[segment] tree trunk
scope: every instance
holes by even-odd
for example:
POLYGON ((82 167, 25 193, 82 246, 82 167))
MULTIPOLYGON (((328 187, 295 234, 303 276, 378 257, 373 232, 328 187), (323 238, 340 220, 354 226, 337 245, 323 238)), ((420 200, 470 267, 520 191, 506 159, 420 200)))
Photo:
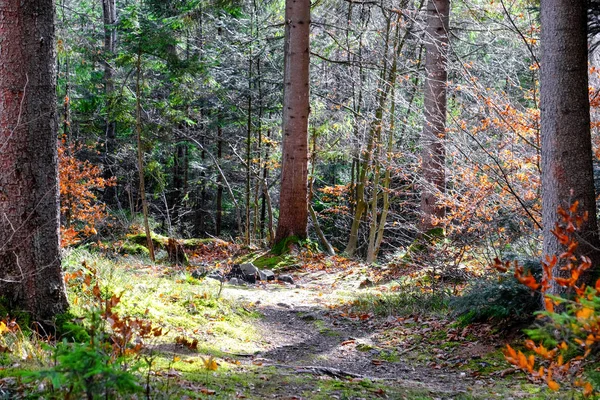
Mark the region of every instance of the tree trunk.
POLYGON ((244 237, 246 245, 249 245, 251 240, 251 203, 250 205, 251 197, 251 166, 252 162, 251 155, 252 129, 252 84, 251 86, 252 78, 252 58, 250 57, 248 69, 249 78, 248 89, 247 127, 246 146, 246 169, 245 208, 246 212, 245 219, 245 232, 244 237))
POLYGON ((443 141, 445 137, 446 117, 446 93, 448 48, 449 40, 448 34, 449 26, 449 0, 429 0, 427 8, 426 55, 425 67, 426 73, 425 81, 424 108, 425 118, 422 135, 422 172, 423 184, 421 196, 421 230, 426 233, 436 225, 436 219, 443 218, 445 214, 444 208, 438 204, 438 197, 445 192, 445 150, 443 141))
MULTIPOLYGON (((170 198, 170 203, 167 207, 168 209, 172 209, 172 224, 178 227, 179 234, 183 232, 183 226, 180 215, 181 215, 182 202, 186 195, 185 184, 186 184, 187 166, 187 147, 185 142, 176 143, 174 155, 173 172, 173 186, 170 198)), ((168 233, 172 235, 173 231, 168 233)))
POLYGON ((145 231, 147 239, 147 245, 149 252, 150 258, 154 263, 155 259, 154 248, 151 236, 151 232, 149 227, 148 214, 148 209, 145 188, 143 156, 142 142, 141 135, 142 131, 141 112, 141 50, 138 50, 136 68, 137 71, 136 76, 136 128, 137 150, 137 158, 139 174, 139 189, 142 207, 145 231))
POLYGON ((309 101, 309 57, 310 0, 286 0, 286 9, 285 16, 286 26, 285 35, 283 125, 282 176, 280 195, 280 212, 275 241, 276 243, 290 236, 305 238, 307 234, 308 202, 307 195, 308 145, 308 119, 310 110, 309 101))
POLYGON ((41 322, 50 320, 53 316, 66 310, 68 306, 61 270, 59 242, 59 200, 57 150, 57 133, 58 129, 56 99, 54 35, 54 4, 52 0, 22 0, 17 2, 0 1, 0 125, 0 294, 8 301, 11 308, 24 310, 31 313, 33 318, 41 322))
MULTIPOLYGON (((221 234, 222 222, 222 210, 223 188, 223 179, 220 173, 217 176, 217 186, 216 207, 215 230, 215 234, 218 238, 221 234)), ((222 148, 223 142, 221 122, 219 113, 218 121, 217 134, 217 162, 220 163, 222 158, 222 148)))
MULTIPOLYGON (((589 217, 581 228, 577 255, 588 255, 597 271, 600 265, 600 242, 598 238, 590 129, 590 113, 589 104, 586 17, 586 2, 574 2, 567 0, 543 0, 541 10, 542 36, 541 88, 542 190, 543 228, 544 243, 543 248, 544 254, 552 256, 563 252, 562 247, 551 232, 558 220, 557 208, 561 206, 566 208, 575 201, 580 201, 579 211, 588 213, 589 217)), ((553 294, 562 293, 565 289, 556 285, 549 290, 553 294)), ((558 277, 565 273, 557 268, 553 273, 558 277)))
MULTIPOLYGON (((105 133, 104 178, 109 179, 115 175, 112 170, 113 164, 112 156, 113 158, 116 148, 116 122, 113 114, 114 88, 114 74, 110 63, 116 52, 116 24, 117 20, 116 5, 116 0, 103 0, 104 44, 104 89, 106 101, 105 133)), ((105 202, 116 200, 116 186, 109 186, 105 188, 104 197, 105 202)))

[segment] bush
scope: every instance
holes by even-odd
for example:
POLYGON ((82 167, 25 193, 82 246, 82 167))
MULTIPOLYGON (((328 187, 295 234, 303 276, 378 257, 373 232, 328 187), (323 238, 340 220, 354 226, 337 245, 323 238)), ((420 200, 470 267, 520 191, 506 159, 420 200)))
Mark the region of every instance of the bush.
MULTIPOLYGON (((542 323, 538 328, 527 331, 531 339, 526 341, 525 346, 533 353, 528 355, 507 345, 504 356, 510 363, 528 374, 532 379, 546 383, 551 390, 560 390, 563 384, 567 389, 577 387, 585 397, 593 396, 598 399, 600 386, 597 371, 586 372, 584 368, 590 361, 597 361, 597 353, 600 343, 600 279, 596 280, 595 287, 587 286, 583 279, 592 267, 592 260, 584 255, 579 256, 575 253, 578 246, 577 233, 588 216, 577 215, 578 202, 575 202, 567 211, 559 207, 558 212, 560 220, 552 231, 565 251, 556 255, 547 255, 542 265, 544 273, 542 279, 537 279, 518 264, 514 265, 514 274, 516 279, 526 287, 543 295, 545 310, 537 314, 542 323), (551 294, 550 289, 554 286, 561 287, 557 294, 551 294)), ((496 260, 495 268, 507 272, 508 264, 496 260)))
MULTIPOLYGON (((510 272, 504 272, 475 280, 467 287, 462 295, 451 299, 449 303, 449 307, 455 317, 457 317, 460 323, 465 325, 475 322, 510 320, 511 323, 519 323, 531 320, 535 311, 541 308, 542 301, 539 293, 534 293, 522 284, 510 272)), ((531 273, 535 278, 541 278, 542 270, 539 262, 528 260, 522 263, 531 273)))

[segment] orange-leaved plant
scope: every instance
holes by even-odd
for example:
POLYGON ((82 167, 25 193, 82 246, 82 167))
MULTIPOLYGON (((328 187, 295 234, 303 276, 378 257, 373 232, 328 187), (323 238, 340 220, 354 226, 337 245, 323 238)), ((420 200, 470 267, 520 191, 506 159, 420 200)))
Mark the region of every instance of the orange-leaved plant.
MULTIPOLYGON (((593 350, 600 342, 600 279, 595 283, 595 287, 586 286, 580 279, 585 272, 593 266, 589 257, 574 255, 578 245, 576 234, 588 216, 577 215, 578 202, 574 202, 568 210, 559 207, 558 211, 561 221, 557 223, 552 232, 565 250, 560 255, 546 256, 542 264, 544 274, 540 282, 528 271, 524 271, 523 267, 515 263, 514 273, 517 280, 531 289, 542 293, 546 311, 539 312, 537 317, 545 320, 546 326, 553 331, 552 335, 545 334, 544 326, 527 332, 531 338, 545 338, 537 344, 532 340, 526 340, 525 347, 533 352, 528 356, 508 345, 504 351, 505 357, 511 364, 524 371, 535 380, 544 381, 550 389, 555 391, 561 389, 561 383, 570 383, 576 387, 587 397, 598 393, 592 383, 584 377, 583 366, 593 350), (548 292, 552 284, 565 288, 565 295, 553 295, 548 292), (561 272, 559 277, 552 273, 557 270, 561 272)), ((510 264, 496 259, 494 267, 504 272, 510 268, 510 264)))
POLYGON ((105 205, 97 199, 96 191, 116 184, 114 179, 107 180, 103 178, 101 169, 88 161, 82 161, 75 157, 75 153, 83 148, 79 145, 67 144, 63 138, 59 144, 58 152, 59 160, 60 206, 62 219, 61 228, 61 245, 64 247, 75 244, 81 240, 81 236, 88 236, 96 233, 95 224, 104 217, 105 205))

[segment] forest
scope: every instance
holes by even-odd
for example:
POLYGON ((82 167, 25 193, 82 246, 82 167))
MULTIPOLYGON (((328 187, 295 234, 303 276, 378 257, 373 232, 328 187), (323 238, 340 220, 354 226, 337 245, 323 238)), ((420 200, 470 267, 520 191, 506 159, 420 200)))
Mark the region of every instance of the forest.
POLYGON ((600 0, 539 0, 0 0, 0 399, 576 399, 600 397, 600 235, 598 230, 600 171, 600 0))

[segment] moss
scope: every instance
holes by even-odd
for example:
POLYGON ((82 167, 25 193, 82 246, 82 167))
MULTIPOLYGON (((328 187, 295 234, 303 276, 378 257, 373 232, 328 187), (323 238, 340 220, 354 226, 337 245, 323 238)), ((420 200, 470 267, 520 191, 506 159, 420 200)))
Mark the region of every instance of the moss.
POLYGON ((289 253, 290 249, 293 245, 298 244, 303 240, 297 236, 293 235, 286 238, 280 241, 273 246, 271 250, 271 253, 278 256, 289 253))
POLYGON ((275 271, 280 270, 279 271, 288 269, 294 265, 295 265, 297 260, 293 257, 289 256, 273 256, 267 254, 267 255, 259 257, 252 262, 257 268, 275 270, 275 271))
POLYGON ((149 252, 148 248, 143 245, 136 243, 124 242, 118 250, 120 254, 125 255, 136 255, 149 256, 149 252))
MULTIPOLYGON (((177 239, 186 250, 192 250, 204 245, 207 245, 215 243, 225 244, 226 242, 220 239, 212 238, 192 238, 190 239, 177 239)), ((155 247, 159 249, 167 247, 169 237, 154 233, 152 233, 151 236, 155 247)), ((138 234, 131 234, 127 235, 127 240, 135 244, 146 246, 147 244, 147 237, 145 233, 140 233, 138 234)))
MULTIPOLYGON (((152 241, 155 248, 159 249, 166 248, 168 241, 168 237, 160 235, 155 233, 151 233, 152 241)), ((141 233, 137 234, 130 234, 126 236, 128 241, 138 245, 147 246, 147 237, 145 233, 141 233)))

